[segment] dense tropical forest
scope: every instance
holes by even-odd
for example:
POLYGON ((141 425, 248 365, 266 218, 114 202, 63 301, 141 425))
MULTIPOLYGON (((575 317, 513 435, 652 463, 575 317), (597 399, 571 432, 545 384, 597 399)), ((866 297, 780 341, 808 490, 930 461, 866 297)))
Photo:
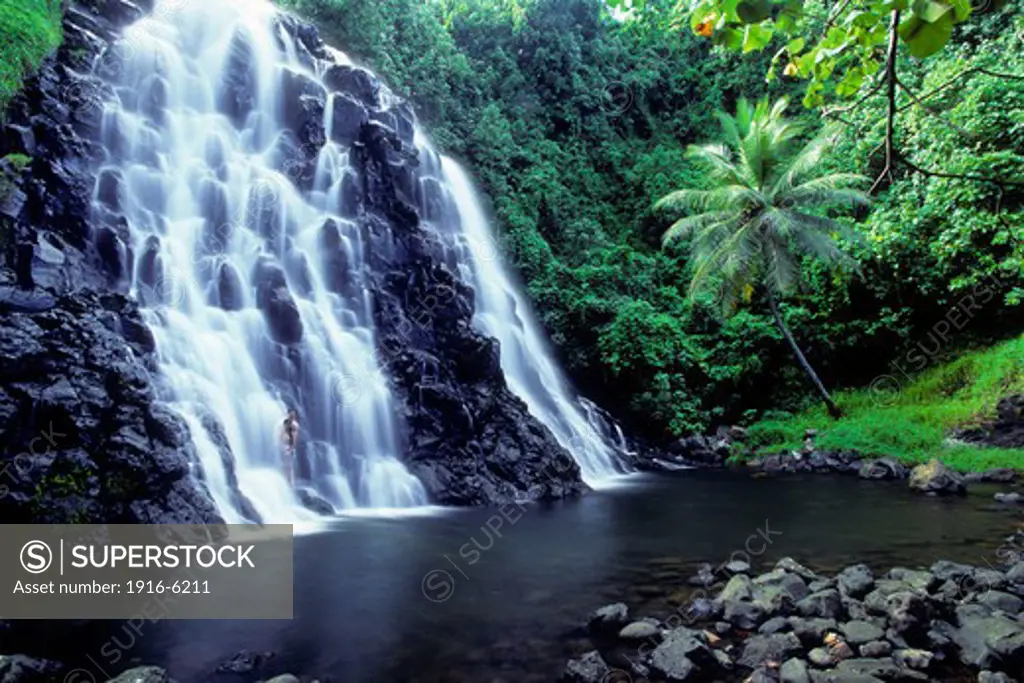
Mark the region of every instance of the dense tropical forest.
MULTIPOLYGON (((1021 245, 1024 169, 1023 23, 1018 2, 990 3, 944 16, 935 46, 903 36, 893 62, 897 77, 887 79, 890 9, 885 3, 810 3, 797 22, 784 9, 772 17, 755 3, 727 4, 703 2, 695 12, 661 1, 610 6, 600 0, 382 0, 287 0, 283 4, 315 22, 325 39, 379 72, 397 92, 412 99, 422 125, 440 149, 467 163, 490 200, 507 252, 523 279, 565 366, 581 390, 607 406, 635 432, 660 440, 727 423, 782 420, 818 400, 790 350, 760 287, 751 289, 726 311, 715 291, 690 291, 695 261, 687 239, 661 243, 666 229, 687 213, 657 201, 678 188, 710 188, 711 177, 686 146, 723 139, 716 112, 733 112, 740 99, 790 98, 786 112, 806 142, 832 125, 829 149, 818 159, 819 172, 863 175, 872 203, 852 211, 822 210, 838 220, 837 246, 856 266, 837 270, 812 254, 798 257, 799 283, 780 300, 778 312, 824 386, 835 389, 868 387, 871 395, 889 390, 885 377, 910 378, 966 350, 1016 336, 1024 329, 1024 249, 1021 245)), ((27 35, 5 49, 2 97, 10 96, 19 75, 11 65, 29 65, 54 44, 54 5, 38 0, 5 9, 1 19, 27 35)), ((1012 374, 973 406, 987 405, 1020 377, 1012 374)))
MULTIPOLYGON (((457 0, 452 2, 291 0, 291 6, 317 23, 325 37, 382 73, 399 92, 412 98, 422 122, 438 146, 468 163, 490 197, 506 245, 567 367, 581 389, 607 404, 634 429, 658 437, 800 408, 814 395, 758 295, 724 317, 713 295, 689 296, 689 251, 681 241, 662 248, 661 235, 679 215, 654 209, 657 200, 675 189, 706 186, 707 174, 686 152, 687 144, 720 140, 716 110, 732 111, 739 98, 790 97, 789 110, 811 137, 828 122, 839 126, 835 146, 820 162, 831 171, 876 177, 872 206, 840 219, 858 236, 841 244, 860 268, 837 273, 812 257, 802 262, 803 285, 781 304, 781 313, 827 387, 866 387, 897 363, 911 376, 963 349, 1021 333, 1024 272, 1021 201, 1024 176, 1024 88, 1020 4, 977 7, 936 53, 920 59, 908 50, 898 51, 893 141, 900 153, 886 169, 887 103, 880 63, 885 61, 888 13, 879 2, 813 6, 793 36, 731 50, 669 2, 650 2, 625 14, 597 0, 457 0), (871 59, 840 53, 807 76, 785 66, 787 49, 811 41, 829 23, 857 28, 873 12, 871 59), (991 286, 984 308, 942 325, 964 295, 991 286), (848 62, 873 65, 874 77, 848 62)), ((841 53, 846 33, 824 49, 841 53)))

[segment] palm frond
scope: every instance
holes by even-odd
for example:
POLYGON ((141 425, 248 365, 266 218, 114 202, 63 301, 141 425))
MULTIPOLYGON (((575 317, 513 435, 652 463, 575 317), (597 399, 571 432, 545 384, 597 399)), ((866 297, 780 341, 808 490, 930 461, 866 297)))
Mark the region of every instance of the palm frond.
POLYGON ((835 173, 808 180, 773 197, 773 204, 784 206, 826 206, 830 205, 847 206, 870 205, 871 197, 857 186, 865 186, 869 182, 866 177, 857 174, 843 173, 835 173))
POLYGON ((720 114, 724 143, 688 147, 688 156, 705 167, 710 190, 683 189, 669 194, 657 202, 654 208, 680 210, 690 213, 676 221, 663 236, 664 243, 683 237, 689 238, 691 273, 689 292, 691 298, 703 290, 716 289, 723 308, 728 310, 760 283, 774 294, 785 295, 799 284, 802 258, 814 258, 831 266, 855 264, 837 240, 858 237, 839 222, 817 214, 818 209, 842 205, 865 204, 869 199, 861 189, 866 180, 860 175, 840 173, 821 175, 821 165, 832 142, 830 130, 798 149, 793 148, 804 128, 784 117, 788 102, 762 100, 755 105, 740 99, 734 116, 720 114))
POLYGON ((716 211, 703 213, 683 218, 675 222, 663 235, 661 244, 666 244, 674 240, 692 236, 696 232, 711 227, 718 223, 724 223, 734 215, 729 211, 716 211))

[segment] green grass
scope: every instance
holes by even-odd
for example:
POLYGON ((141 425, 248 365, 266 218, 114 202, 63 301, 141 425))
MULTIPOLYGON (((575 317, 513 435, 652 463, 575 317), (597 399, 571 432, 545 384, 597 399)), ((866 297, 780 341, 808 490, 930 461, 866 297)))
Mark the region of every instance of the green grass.
POLYGON ((32 71, 60 44, 62 8, 59 0, 4 0, 0 5, 0 117, 11 99, 21 87, 24 76, 32 71))
POLYGON ((1024 450, 995 449, 949 444, 948 437, 953 428, 993 420, 999 399, 1011 394, 1024 392, 1024 336, 984 350, 967 353, 955 361, 928 369, 910 380, 895 370, 891 379, 877 380, 873 388, 839 392, 834 396, 846 415, 838 421, 828 417, 823 408, 812 408, 800 414, 762 421, 749 428, 750 444, 758 454, 772 453, 802 447, 805 429, 818 429, 816 445, 825 450, 855 450, 868 457, 892 456, 910 463, 926 461, 935 457, 962 471, 978 471, 995 467, 1024 468, 1024 450))

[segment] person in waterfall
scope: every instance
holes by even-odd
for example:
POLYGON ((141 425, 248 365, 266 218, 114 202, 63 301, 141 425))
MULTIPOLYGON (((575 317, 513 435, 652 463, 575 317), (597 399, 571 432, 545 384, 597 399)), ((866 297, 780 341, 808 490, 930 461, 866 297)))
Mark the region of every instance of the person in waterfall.
POLYGON ((290 487, 294 489, 295 479, 295 460, 299 430, 298 412, 294 408, 289 410, 282 427, 282 439, 284 447, 283 462, 283 467, 287 481, 290 487))

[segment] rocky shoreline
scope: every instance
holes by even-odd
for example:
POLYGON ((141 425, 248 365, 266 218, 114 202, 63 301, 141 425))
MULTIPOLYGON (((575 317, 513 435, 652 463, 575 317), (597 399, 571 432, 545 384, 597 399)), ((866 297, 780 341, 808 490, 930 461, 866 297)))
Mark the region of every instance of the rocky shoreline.
POLYGON ((565 683, 650 683, 692 681, 743 681, 747 683, 853 683, 933 681, 971 681, 1001 683, 1024 680, 1024 530, 1007 538, 995 555, 996 566, 972 566, 941 560, 926 568, 895 567, 877 576, 866 564, 849 565, 834 575, 819 574, 789 557, 779 560, 769 572, 755 573, 746 561, 732 560, 716 568, 706 564, 689 582, 694 588, 689 600, 668 616, 632 616, 623 602, 600 607, 587 618, 585 629, 592 649, 569 661, 561 679, 565 683))
MULTIPOLYGON (((769 454, 761 453, 748 444, 747 432, 742 426, 720 427, 714 434, 689 436, 678 440, 665 448, 655 448, 643 443, 635 443, 634 467, 648 471, 677 471, 685 469, 725 469, 760 476, 819 473, 849 475, 871 480, 906 480, 912 489, 931 495, 964 494, 971 483, 997 483, 1017 487, 1024 478, 1024 469, 1003 467, 979 472, 960 473, 935 460, 919 465, 908 465, 892 457, 868 457, 853 449, 831 450, 818 447, 816 430, 806 430, 802 448, 769 454)), ((996 420, 956 430, 949 438, 979 447, 1024 448, 1024 395, 1014 395, 999 401, 996 420)), ((995 501, 1010 504, 1024 503, 1024 495, 1016 491, 995 493, 995 501)))

